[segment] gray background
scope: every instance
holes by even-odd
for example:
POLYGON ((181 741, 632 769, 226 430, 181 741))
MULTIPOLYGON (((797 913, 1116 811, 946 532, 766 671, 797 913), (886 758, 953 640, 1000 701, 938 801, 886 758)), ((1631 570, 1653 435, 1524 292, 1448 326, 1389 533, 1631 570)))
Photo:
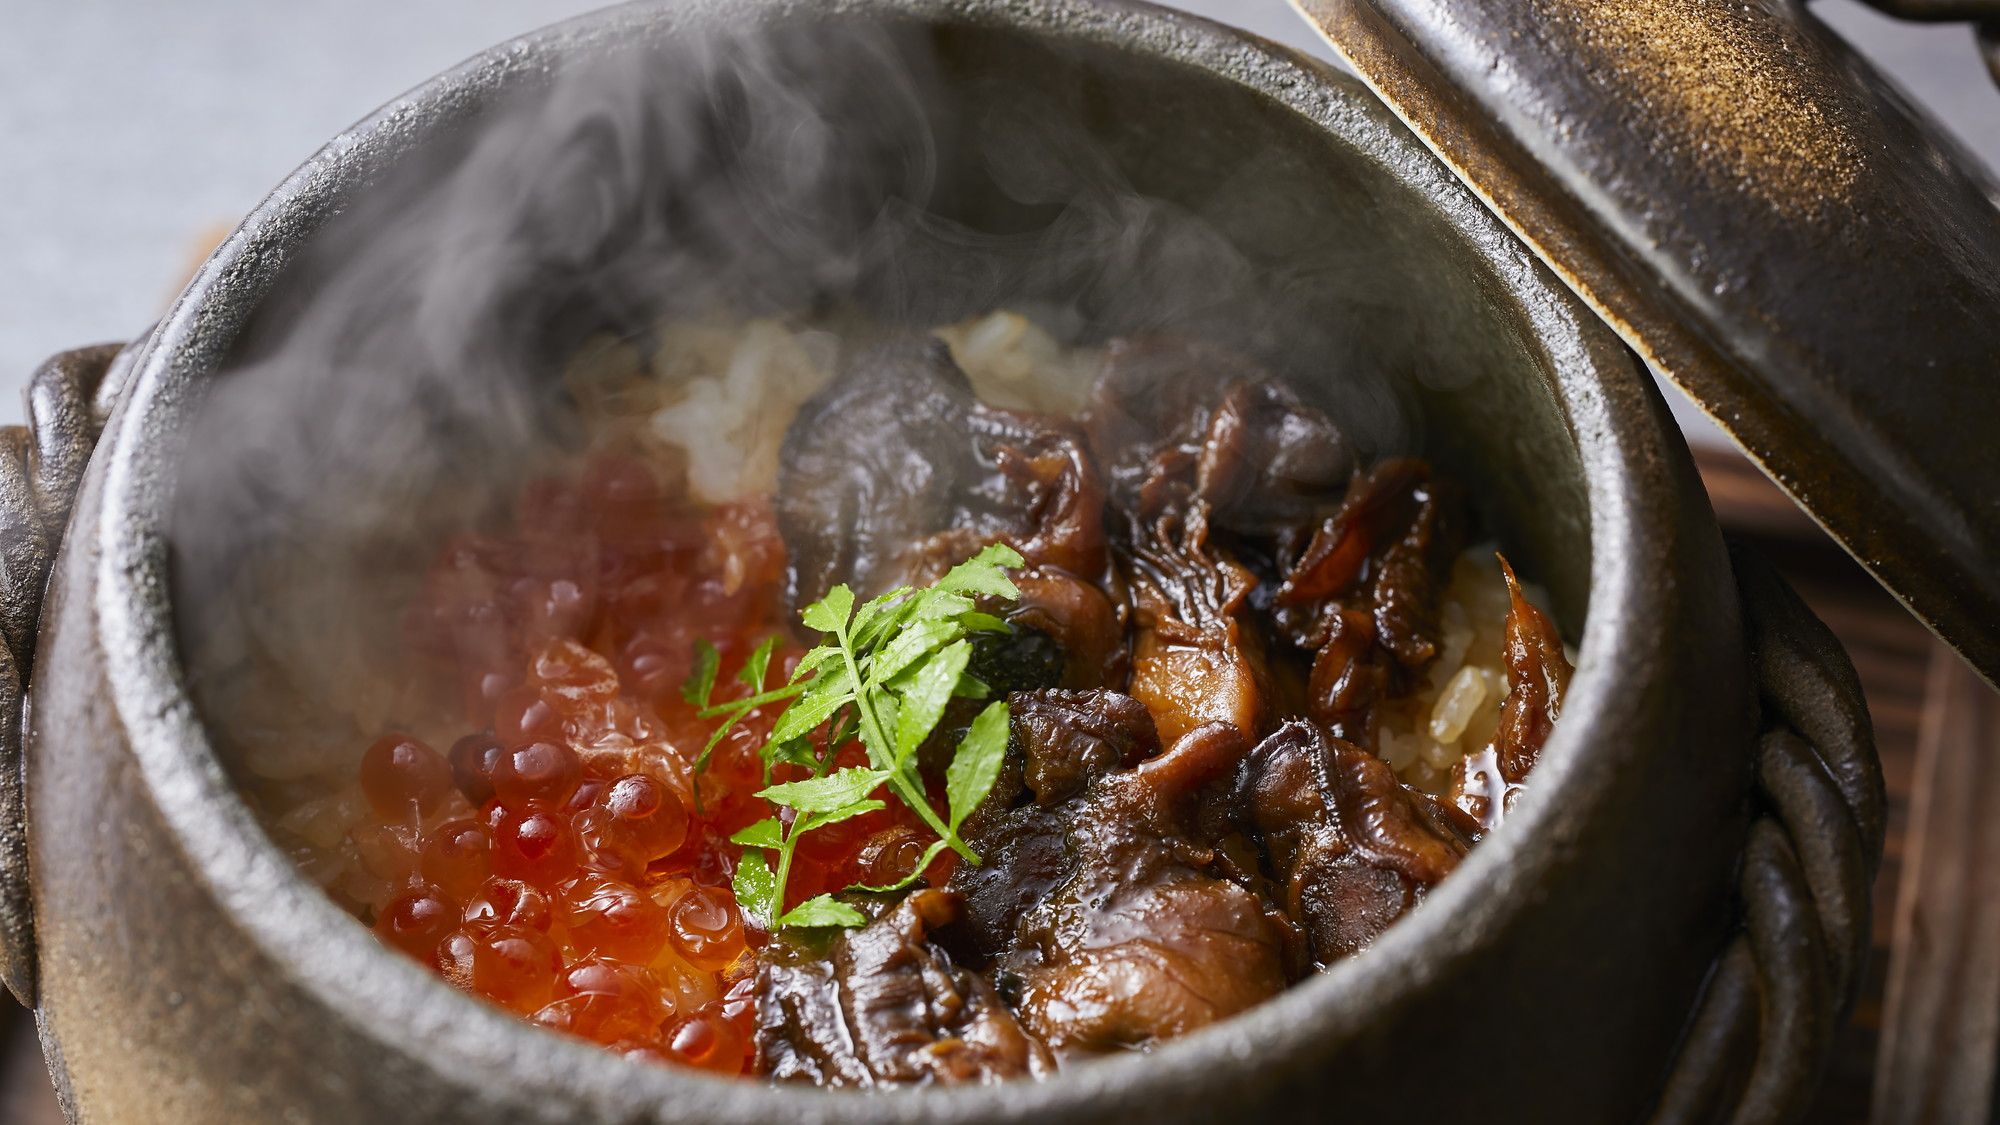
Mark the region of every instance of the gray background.
MULTIPOLYGON (((0 0, 0 424, 22 419, 20 387, 39 360, 61 349, 132 336, 160 314, 209 248, 291 170, 334 134, 406 89, 493 43, 599 5, 597 0, 190 0, 0 0)), ((1988 82, 1966 25, 1899 25, 1850 0, 1817 0, 1813 8, 1927 105, 1993 168, 2000 168, 2000 96, 1988 82)), ((1177 5, 1329 58, 1328 50, 1282 0, 1185 0, 1177 5)))

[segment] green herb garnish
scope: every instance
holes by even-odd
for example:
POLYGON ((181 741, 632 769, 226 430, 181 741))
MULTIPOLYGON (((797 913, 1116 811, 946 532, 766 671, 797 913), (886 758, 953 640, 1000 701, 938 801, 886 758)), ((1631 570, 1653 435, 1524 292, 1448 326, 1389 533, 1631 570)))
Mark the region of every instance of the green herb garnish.
POLYGON ((705 769, 711 749, 750 709, 788 699, 762 751, 767 771, 780 761, 802 766, 815 774, 807 780, 769 786, 757 795, 792 813, 788 823, 778 815, 739 831, 731 840, 746 847, 734 882, 738 900, 750 915, 767 928, 862 925, 866 916, 826 894, 779 915, 796 842, 806 833, 886 806, 870 795, 885 787, 939 836, 906 879, 892 886, 848 889, 890 891, 913 882, 946 846, 973 864, 980 860, 957 834, 965 818, 989 793, 1004 757, 1008 728, 1007 703, 998 700, 981 711, 956 749, 946 775, 947 815, 941 818, 926 797, 915 754, 935 729, 952 697, 985 699, 990 689, 965 671, 972 654, 971 633, 1011 631, 1004 621, 976 609, 972 596, 1019 597, 1004 568, 1024 565, 1018 552, 992 544, 927 588, 901 587, 855 608, 852 590, 841 584, 802 612, 804 624, 823 633, 822 642, 804 656, 785 688, 764 689, 773 642, 761 644, 737 675, 753 693, 746 699, 710 705, 719 662, 713 645, 697 640, 693 671, 681 691, 703 718, 726 717, 696 761, 696 774, 705 769), (841 748, 858 737, 872 767, 830 771, 841 748), (824 725, 823 751, 808 737, 824 725), (766 852, 776 852, 778 866, 771 868, 766 852))
MULTIPOLYGON (((796 696, 801 688, 788 687, 766 692, 764 686, 777 638, 773 635, 760 643, 740 668, 736 678, 750 689, 750 697, 714 705, 710 702, 719 667, 719 654, 714 645, 705 638, 697 638, 694 643, 694 660, 690 675, 680 688, 683 700, 700 708, 698 718, 726 716, 728 720, 714 730, 694 762, 693 771, 697 776, 706 771, 713 750, 733 727, 752 710, 770 703, 796 696)), ((700 785, 693 786, 697 813, 702 812, 700 785)))
POLYGON ((734 888, 740 904, 760 923, 773 930, 784 926, 861 925, 867 920, 858 911, 823 894, 780 916, 790 867, 798 839, 807 832, 885 807, 884 801, 867 796, 880 787, 887 775, 880 771, 849 767, 827 776, 767 787, 758 794, 774 804, 793 809, 794 816, 788 829, 775 817, 756 823, 732 836, 731 841, 747 847, 738 866, 734 888), (779 858, 775 873, 770 869, 764 850, 777 851, 779 858))

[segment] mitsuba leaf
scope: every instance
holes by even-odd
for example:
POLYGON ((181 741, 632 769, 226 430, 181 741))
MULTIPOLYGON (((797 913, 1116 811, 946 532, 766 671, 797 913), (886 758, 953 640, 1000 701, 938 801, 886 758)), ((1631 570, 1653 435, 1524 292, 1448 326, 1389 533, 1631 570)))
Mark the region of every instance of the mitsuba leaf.
POLYGON ((778 920, 781 927, 856 927, 865 925, 869 919, 860 911, 849 905, 839 902, 829 895, 823 894, 803 902, 778 920))
POLYGON ((911 624, 900 632, 881 653, 873 658, 869 669, 870 677, 879 683, 888 682, 913 664, 958 637, 963 632, 951 621, 924 621, 911 624))
POLYGON ((1012 626, 1000 617, 978 612, 968 612, 958 616, 956 620, 967 632, 989 632, 1007 634, 1013 633, 1012 626))
POLYGON ((906 685, 901 688, 899 710, 896 728, 896 760, 900 763, 908 760, 936 725, 950 699, 971 655, 971 646, 961 638, 946 647, 929 660, 915 667, 906 685))
POLYGON ((870 728, 864 724, 861 728, 862 742, 869 752, 871 762, 879 769, 895 770, 895 743, 899 711, 899 700, 892 692, 878 691, 872 695, 874 711, 882 734, 888 741, 888 745, 877 745, 869 735, 870 728))
POLYGON ((913 587, 903 586, 873 598, 857 611, 850 627, 850 638, 855 651, 862 652, 874 648, 880 640, 907 618, 910 607, 910 597, 915 592, 913 587))
POLYGON ((823 599, 806 607, 801 614, 803 622, 809 627, 825 633, 837 633, 845 627, 853 612, 854 594, 845 584, 834 586, 823 599))
POLYGON ((1025 562, 1014 549, 1003 544, 993 544, 983 549, 971 559, 954 567, 934 588, 951 592, 980 593, 1009 598, 1018 598, 1020 592, 1007 578, 1002 568, 1021 568, 1025 562))
POLYGON ((778 817, 752 825, 731 838, 745 849, 734 882, 747 915, 763 926, 863 925, 860 911, 822 895, 776 920, 785 896, 765 852, 777 852, 779 869, 787 869, 799 837, 818 828, 883 809, 887 802, 870 794, 885 785, 939 837, 915 869, 919 874, 948 846, 974 864, 980 860, 958 836, 959 825, 990 791, 1004 757, 1007 734, 1006 704, 996 702, 978 716, 947 769, 948 821, 932 808, 912 761, 953 697, 984 698, 990 687, 965 671, 972 655, 967 633, 1012 631, 1004 619, 977 609, 974 597, 1018 598, 1004 568, 1022 566, 1020 554, 1002 544, 987 547, 928 589, 899 588, 856 607, 852 589, 840 584, 800 614, 805 624, 827 635, 797 663, 786 687, 767 691, 765 685, 778 637, 765 638, 736 673, 752 694, 746 699, 710 704, 720 659, 710 642, 697 640, 692 672, 682 687, 683 698, 700 708, 700 717, 728 716, 712 734, 695 767, 699 774, 714 747, 749 711, 785 700, 786 705, 761 749, 767 772, 778 763, 794 764, 815 773, 832 765, 836 754, 857 735, 864 740, 873 769, 847 768, 826 776, 765 787, 758 796, 796 812, 788 832, 778 817), (805 736, 828 723, 823 753, 805 736))
POLYGON ((804 685, 801 698, 821 699, 830 698, 852 699, 855 695, 856 685, 853 672, 843 658, 831 662, 804 685))
POLYGON ((723 723, 712 732, 699 755, 693 771, 698 774, 704 772, 712 751, 734 726, 738 716, 732 715, 728 722, 723 723))
POLYGON ((828 776, 770 786, 760 791, 757 795, 772 803, 789 807, 806 814, 833 812, 851 807, 862 801, 888 778, 887 772, 856 767, 839 770, 828 776))
POLYGON ((836 646, 822 645, 811 650, 803 656, 795 668, 790 681, 794 686, 830 661, 838 662, 842 656, 841 650, 836 646))
POLYGON ((992 788, 1004 762, 1009 732, 1009 710, 1004 700, 988 706, 976 717, 958 747, 946 774, 946 786, 951 828, 956 831, 969 813, 984 800, 992 788))
POLYGON ((780 717, 770 737, 781 742, 789 742, 803 737, 826 720, 835 710, 853 699, 853 695, 814 695, 809 693, 794 700, 780 717))
POLYGON ((925 591, 913 602, 909 616, 913 620, 951 620, 973 612, 973 604, 970 599, 942 590, 934 588, 925 591))
MULTIPOLYGON (((711 733, 697 757, 692 772, 698 776, 705 773, 714 749, 733 728, 750 708, 745 706, 728 709, 724 711, 730 717, 711 733)), ((700 791, 698 787, 695 791, 697 813, 702 812, 700 791)))
POLYGON ((745 828, 730 837, 730 842, 748 847, 774 849, 783 847, 783 827, 776 817, 760 821, 745 828))
POLYGON ((792 835, 795 838, 805 833, 848 819, 885 808, 887 803, 879 799, 867 799, 836 809, 810 815, 798 822, 792 835))
POLYGON ((767 928, 771 927, 779 905, 780 889, 762 850, 748 849, 739 860, 733 886, 737 900, 747 914, 758 924, 767 928))
POLYGON ((747 659, 738 673, 738 680, 748 686, 753 695, 763 692, 765 680, 772 655, 778 638, 774 635, 765 638, 747 659))
POLYGON ((810 740, 802 737, 767 744, 766 751, 768 764, 794 764, 810 770, 817 770, 819 763, 815 748, 810 740))
POLYGON ((690 673, 680 688, 683 700, 697 707, 707 707, 717 676, 720 655, 713 644, 705 638, 697 637, 693 643, 694 658, 690 673))
POLYGON ((826 759, 831 760, 848 743, 856 737, 858 718, 851 707, 837 713, 829 727, 826 743, 826 759))
POLYGON ((790 703, 775 724, 770 737, 781 742, 802 737, 820 725, 837 709, 855 698, 852 679, 845 666, 824 670, 810 683, 806 690, 790 703))

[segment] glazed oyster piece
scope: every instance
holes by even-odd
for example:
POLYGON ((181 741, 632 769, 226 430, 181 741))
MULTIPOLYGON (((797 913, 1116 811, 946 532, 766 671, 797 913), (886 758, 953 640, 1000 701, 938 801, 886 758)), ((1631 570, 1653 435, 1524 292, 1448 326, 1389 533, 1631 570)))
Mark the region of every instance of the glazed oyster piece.
POLYGON ((1312 658, 1306 701, 1307 715, 1340 738, 1371 750, 1376 746, 1377 702, 1401 691, 1411 675, 1423 669, 1439 651, 1438 605, 1464 538, 1462 504, 1455 487, 1435 477, 1422 461, 1393 458, 1355 476, 1339 509, 1314 526, 1272 599, 1274 624, 1281 635, 1312 658))
POLYGON ((1258 583, 1251 572, 1226 552, 1209 545, 1207 504, 1197 499, 1184 498, 1157 511, 1133 515, 1126 523, 1120 559, 1132 601, 1133 630, 1130 693, 1151 709, 1165 739, 1171 741, 1209 722, 1225 722, 1254 737, 1266 720, 1268 691, 1262 637, 1250 617, 1249 595, 1258 583))
POLYGON ((1131 694, 1151 708, 1168 742, 1208 722, 1226 722, 1253 738, 1266 722, 1270 690, 1261 633, 1251 620, 1249 599, 1258 579, 1230 550, 1211 539, 1214 529, 1263 534, 1304 521, 1318 496, 1338 487, 1352 458, 1337 427, 1247 360, 1208 345, 1165 338, 1115 341, 1092 395, 1088 425, 1092 451, 1111 485, 1116 552, 1132 601, 1134 626, 1131 694))
POLYGON ((1217 845, 1200 830, 1198 813, 1203 790, 1228 778, 1248 747, 1242 732, 1225 723, 1211 723, 1188 733, 1161 755, 1134 768, 1100 777, 1077 803, 1065 842, 1068 876, 1021 920, 1015 948, 1001 960, 1001 970, 1023 981, 1019 1010, 1024 1024, 1060 1052, 1089 1052, 1148 1047, 1243 1011, 1286 987, 1283 941, 1255 895, 1221 875, 1217 845))
POLYGON ((824 950, 782 938, 763 951, 757 984, 758 1016, 755 1046, 758 1071, 775 1080, 861 1088, 918 1083, 965 1084, 1041 1075, 1054 1069, 1047 1047, 1025 1031, 986 977, 954 967, 948 954, 929 940, 930 932, 958 917, 958 896, 926 887, 886 907, 864 928, 839 933, 824 950))
POLYGON ((968 497, 964 486, 984 475, 967 438, 969 415, 978 408, 969 384, 945 352, 917 341, 904 341, 865 352, 799 410, 782 445, 775 515, 788 552, 787 595, 795 610, 819 599, 834 585, 845 581, 864 597, 904 584, 911 574, 910 544, 960 521, 968 497))
POLYGON ((1161 742, 1150 711, 1137 700, 1114 691, 1019 691, 1010 697, 1010 741, 1001 772, 984 803, 967 819, 961 834, 983 859, 979 865, 959 865, 949 885, 966 898, 963 922, 946 933, 971 963, 984 966, 1013 946, 1021 918, 1068 874, 1065 840, 1074 800, 1097 776, 1132 767, 1160 752, 1161 742))
POLYGON ((1024 1025, 1061 1055, 1146 1047, 1234 1014, 1281 990, 1287 983, 1283 934, 1258 896, 1230 878, 1230 856, 1202 808, 1224 793, 1249 744, 1237 728, 1214 722, 1188 733, 1163 752, 1148 709, 1130 697, 1109 692, 1017 694, 1008 766, 966 838, 991 858, 977 868, 959 867, 951 883, 971 904, 961 938, 975 954, 989 956, 1024 1025))
POLYGON ((1285 723, 1251 752, 1241 774, 1238 796, 1243 817, 1263 846, 1282 889, 1285 912, 1303 928, 1314 965, 1323 966, 1364 949, 1458 865, 1476 838, 1477 825, 1456 809, 1400 782, 1383 760, 1302 720, 1285 723))
POLYGON ((814 601, 839 582, 865 597, 906 584, 925 584, 990 542, 1005 542, 1028 563, 1013 579, 1022 594, 1008 619, 1051 636, 1065 656, 1064 686, 1089 687, 1122 683, 1127 664, 1123 599, 1104 532, 1105 493, 1076 423, 1053 416, 992 408, 980 402, 942 341, 904 340, 867 351, 799 411, 784 442, 775 512, 790 553, 787 596, 796 608, 814 601))
POLYGON ((1142 510, 1154 506, 1153 495, 1167 482, 1176 481, 1212 508, 1217 529, 1248 535, 1269 535, 1308 519, 1327 497, 1338 494, 1353 468, 1354 456, 1348 440, 1331 420, 1250 360, 1209 343, 1168 336, 1113 340, 1090 400, 1087 425, 1092 448, 1112 491, 1122 505, 1142 510))
POLYGON ((1460 810, 1489 829, 1497 825, 1520 794, 1529 771, 1533 768, 1556 720, 1572 669, 1554 623, 1526 599, 1511 567, 1502 562, 1511 604, 1505 619, 1503 654, 1511 687, 1501 705, 1500 720, 1491 743, 1484 751, 1461 760, 1452 769, 1448 799, 1460 810))

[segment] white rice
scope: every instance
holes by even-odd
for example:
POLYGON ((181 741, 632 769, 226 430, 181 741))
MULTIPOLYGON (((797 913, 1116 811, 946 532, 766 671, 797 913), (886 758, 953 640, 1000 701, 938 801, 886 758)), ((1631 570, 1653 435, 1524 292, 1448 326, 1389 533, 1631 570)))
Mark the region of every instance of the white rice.
POLYGON ((1508 689, 1502 656, 1508 596, 1495 549, 1490 543, 1467 549, 1457 561, 1439 613, 1442 630, 1440 652, 1412 694, 1384 704, 1377 751, 1405 782, 1430 792, 1443 793, 1452 767, 1464 756, 1483 750, 1497 726, 1500 704, 1508 689))
POLYGON ((1078 414, 1087 403, 1089 390, 1102 364, 1100 349, 1064 348, 1045 330, 1019 313, 1004 310, 937 329, 935 335, 946 341, 956 362, 965 370, 975 390, 984 401, 998 407, 1062 414, 1078 414))

